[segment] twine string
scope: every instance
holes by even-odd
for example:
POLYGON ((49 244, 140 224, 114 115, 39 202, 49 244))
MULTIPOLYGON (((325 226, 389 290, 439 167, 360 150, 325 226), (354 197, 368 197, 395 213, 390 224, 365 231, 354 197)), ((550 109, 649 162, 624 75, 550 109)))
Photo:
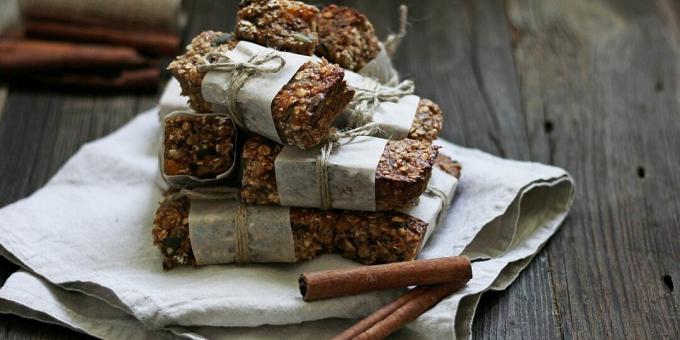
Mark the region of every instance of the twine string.
POLYGON ((407 26, 408 8, 405 4, 400 5, 398 10, 399 14, 399 32, 388 35, 388 36, 383 43, 386 52, 389 57, 393 57, 406 34, 407 34, 407 26))
POLYGON ((315 164, 316 166, 316 176, 321 205, 322 209, 327 210, 332 207, 332 200, 330 191, 329 176, 329 159, 332 153, 340 146, 339 139, 344 138, 351 138, 359 136, 370 136, 379 132, 379 128, 377 123, 373 122, 353 129, 343 131, 339 131, 331 135, 327 140, 326 144, 321 147, 319 155, 317 155, 315 164))
POLYGON ((448 211, 450 206, 450 202, 446 193, 438 188, 432 186, 428 186, 424 192, 436 197, 440 200, 441 208, 437 218, 437 223, 441 225, 442 219, 448 211))
POLYGON ((249 243, 248 232, 246 224, 247 217, 247 213, 246 208, 244 204, 239 204, 238 210, 234 220, 234 231, 235 253, 235 263, 246 263, 250 262, 249 243))
POLYGON ((285 65, 285 59, 280 55, 274 52, 254 55, 244 62, 233 60, 226 52, 211 52, 204 55, 198 69, 203 72, 214 71, 231 72, 231 80, 225 93, 225 98, 221 101, 227 106, 227 112, 238 126, 245 126, 243 117, 240 111, 237 107, 237 96, 240 90, 248 79, 254 75, 262 73, 278 73, 285 65))
POLYGON ((373 122, 373 117, 377 108, 381 102, 397 102, 404 96, 413 94, 415 89, 414 82, 410 80, 405 80, 395 87, 383 86, 377 83, 372 83, 371 87, 354 87, 356 93, 351 104, 352 106, 352 113, 349 118, 349 126, 362 126, 367 124, 373 122))
MULTIPOLYGON (((246 263, 250 261, 249 242, 247 226, 247 210, 244 204, 239 202, 238 208, 234 217, 234 250, 235 248, 234 261, 237 263, 246 263)), ((212 188, 206 188, 182 189, 171 195, 168 199, 174 199, 182 197, 186 197, 191 200, 195 199, 206 200, 239 200, 240 196, 240 192, 238 188, 222 187, 216 187, 212 188)))

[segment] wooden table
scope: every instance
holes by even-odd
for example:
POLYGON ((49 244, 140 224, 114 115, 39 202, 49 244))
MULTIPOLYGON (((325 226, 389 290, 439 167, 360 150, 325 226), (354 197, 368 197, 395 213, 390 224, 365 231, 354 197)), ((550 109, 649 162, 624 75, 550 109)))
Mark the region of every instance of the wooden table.
MULTIPOLYGON (((418 93, 439 103, 447 113, 444 137, 460 145, 474 147, 504 157, 553 164, 567 169, 576 179, 577 189, 573 210, 560 231, 507 291, 485 293, 473 323, 475 338, 677 338, 680 334, 680 293, 675 286, 680 284, 680 59, 680 5, 679 1, 511 0, 443 1, 409 1, 409 31, 395 62, 403 77, 415 80, 418 93)), ((0 121, 0 207, 20 199, 40 188, 82 144, 110 133, 141 111, 152 107, 157 102, 158 94, 91 94, 79 92, 34 90, 10 86, 0 121)), ((233 27, 236 2, 198 1, 189 4, 190 19, 186 39, 205 29, 229 30, 233 27)), ((70 338, 82 335, 66 329, 10 316, 0 317, 0 338, 70 338)), ((397 29, 396 2, 348 1, 369 15, 381 37, 397 29)), ((17 268, 1 259, 0 283, 17 268)))

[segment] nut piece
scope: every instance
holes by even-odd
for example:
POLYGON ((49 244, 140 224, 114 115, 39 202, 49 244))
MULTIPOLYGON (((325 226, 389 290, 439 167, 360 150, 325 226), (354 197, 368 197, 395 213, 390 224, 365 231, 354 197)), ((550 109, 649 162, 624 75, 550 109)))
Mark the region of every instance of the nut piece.
POLYGON ((318 40, 315 17, 319 11, 315 6, 305 4, 299 1, 277 0, 249 0, 241 2, 237 15, 237 21, 235 33, 237 39, 244 40, 281 50, 306 55, 313 55, 318 40))
POLYGON ((234 160, 233 156, 235 139, 235 130, 231 120, 227 117, 208 115, 177 115, 166 118, 164 134, 164 175, 188 175, 206 179, 213 178, 227 171, 232 167, 234 160))
MULTIPOLYGON (((374 264, 413 260, 418 254, 427 229, 427 224, 419 219, 397 212, 366 212, 331 210, 327 211, 303 208, 290 208, 291 229, 293 234, 295 252, 297 261, 311 259, 323 253, 337 253, 347 258, 366 264, 374 264)), ((164 198, 156 212, 152 228, 153 241, 163 255, 163 268, 167 270, 179 265, 197 265, 191 246, 188 217, 191 205, 187 196, 178 195, 176 189, 165 193, 164 198)))
POLYGON ((353 71, 359 71, 369 62, 374 59, 380 50, 373 26, 366 16, 354 9, 342 6, 330 5, 322 9, 317 16, 319 43, 316 48, 316 54, 322 56, 346 69, 353 71))
POLYGON ((449 157, 440 153, 437 157, 435 161, 435 165, 448 174, 457 178, 460 178, 462 167, 461 163, 453 160, 449 157))

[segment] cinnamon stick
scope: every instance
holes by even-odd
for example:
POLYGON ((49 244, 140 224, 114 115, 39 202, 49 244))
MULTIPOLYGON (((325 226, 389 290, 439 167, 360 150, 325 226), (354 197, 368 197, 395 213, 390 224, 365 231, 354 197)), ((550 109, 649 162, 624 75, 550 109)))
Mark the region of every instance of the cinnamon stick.
POLYGON ((113 75, 83 74, 67 74, 55 77, 38 77, 37 79, 46 83, 52 83, 69 86, 102 89, 131 90, 133 89, 144 90, 157 89, 160 79, 160 70, 156 67, 149 67, 139 69, 123 70, 113 75))
POLYGON ((148 62, 135 50, 128 47, 84 45, 60 42, 51 42, 35 40, 1 40, 0 45, 0 72, 8 74, 35 71, 73 69, 117 69, 135 66, 142 66, 148 62))
POLYGON ((185 21, 180 0, 118 0, 114 1, 108 0, 19 0, 22 18, 33 18, 57 20, 76 23, 89 23, 117 28, 118 27, 129 27, 153 29, 165 32, 178 32, 185 21))
POLYGON ((119 29, 97 25, 79 24, 64 22, 44 20, 28 19, 24 24, 26 33, 29 37, 55 39, 59 39, 72 41, 91 42, 132 47, 140 51, 160 55, 175 55, 180 45, 180 40, 179 36, 171 34, 152 31, 144 29, 139 30, 119 29))
POLYGON ((467 281, 442 284, 431 286, 420 286, 406 293, 393 302, 379 309, 375 312, 340 334, 333 338, 334 340, 357 339, 383 339, 403 326, 412 321, 451 294, 464 286, 467 281))
POLYGON ((309 301, 355 294, 370 291, 419 285, 427 285, 441 283, 453 283, 466 282, 472 277, 470 260, 462 256, 433 259, 408 261, 381 265, 366 266, 357 268, 332 270, 310 273, 303 273, 299 278, 299 288, 304 300, 309 301))

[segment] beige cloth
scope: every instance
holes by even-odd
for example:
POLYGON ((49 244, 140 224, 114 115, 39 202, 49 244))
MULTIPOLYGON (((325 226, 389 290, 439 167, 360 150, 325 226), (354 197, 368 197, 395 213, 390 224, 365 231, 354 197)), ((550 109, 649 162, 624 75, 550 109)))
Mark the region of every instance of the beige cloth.
MULTIPOLYGON (((151 244, 151 222, 161 193, 153 181, 158 171, 156 149, 160 127, 155 109, 140 115, 115 133, 82 147, 43 188, 27 198, 0 209, 0 252, 28 271, 14 274, 0 290, 0 311, 65 325, 102 338, 143 338, 173 335, 194 338, 248 337, 253 338, 321 338, 336 333, 352 321, 342 320, 363 317, 399 295, 403 290, 390 290, 310 303, 302 302, 297 285, 297 276, 302 272, 359 265, 336 255, 328 255, 298 264, 268 265, 219 265, 196 268, 187 267, 165 272, 161 269, 161 253, 151 244)), ((478 296, 488 289, 504 289, 558 228, 570 207, 573 184, 570 177, 561 169, 540 164, 505 160, 474 150, 458 147, 442 141, 444 152, 465 164, 458 191, 446 219, 433 234, 420 256, 426 258, 463 254, 490 260, 473 263, 473 278, 467 286, 409 324, 398 336, 406 338, 468 338, 478 296)))

